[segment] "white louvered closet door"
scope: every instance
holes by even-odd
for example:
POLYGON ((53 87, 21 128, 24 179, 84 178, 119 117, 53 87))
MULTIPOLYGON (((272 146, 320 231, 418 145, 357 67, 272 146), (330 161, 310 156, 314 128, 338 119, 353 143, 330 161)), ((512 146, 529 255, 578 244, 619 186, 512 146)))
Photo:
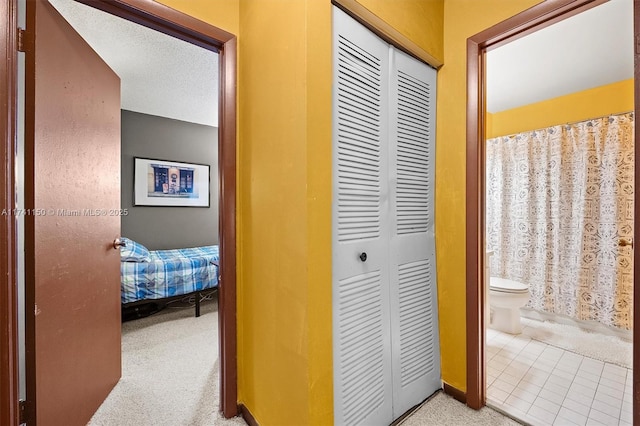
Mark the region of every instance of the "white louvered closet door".
POLYGON ((436 70, 400 51, 391 48, 390 120, 389 161, 390 202, 391 218, 389 249, 393 383, 393 418, 398 417, 441 387, 441 381, 437 307, 434 228, 435 110, 436 70))
POLYGON ((433 146, 435 71, 394 49, 334 6, 333 125, 333 195, 332 218, 334 389, 335 425, 386 425, 440 387, 433 235, 433 146))
POLYGON ((392 414, 391 350, 388 283, 389 279, 388 252, 389 214, 388 197, 387 120, 389 105, 388 93, 389 63, 388 46, 334 6, 333 162, 333 301, 334 369, 334 408, 336 425, 388 424, 392 414))

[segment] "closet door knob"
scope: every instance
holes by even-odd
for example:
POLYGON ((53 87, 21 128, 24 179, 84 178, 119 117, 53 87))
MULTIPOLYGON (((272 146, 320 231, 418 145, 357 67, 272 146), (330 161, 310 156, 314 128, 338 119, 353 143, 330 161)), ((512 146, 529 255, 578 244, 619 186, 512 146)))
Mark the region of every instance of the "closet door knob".
POLYGON ((364 252, 360 254, 359 257, 362 262, 365 262, 367 259, 367 254, 368 253, 364 252))

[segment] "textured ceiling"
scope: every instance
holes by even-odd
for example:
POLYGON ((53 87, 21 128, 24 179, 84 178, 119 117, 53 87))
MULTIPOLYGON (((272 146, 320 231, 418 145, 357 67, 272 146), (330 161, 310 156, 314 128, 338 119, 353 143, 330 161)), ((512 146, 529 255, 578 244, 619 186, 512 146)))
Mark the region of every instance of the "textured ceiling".
POLYGON ((121 78, 122 109, 218 127, 218 54, 183 41, 78 3, 72 0, 49 0, 54 6, 103 59, 121 78))
POLYGON ((633 78, 633 0, 612 0, 608 2, 491 51, 487 55, 487 111, 497 112, 623 80, 633 78))

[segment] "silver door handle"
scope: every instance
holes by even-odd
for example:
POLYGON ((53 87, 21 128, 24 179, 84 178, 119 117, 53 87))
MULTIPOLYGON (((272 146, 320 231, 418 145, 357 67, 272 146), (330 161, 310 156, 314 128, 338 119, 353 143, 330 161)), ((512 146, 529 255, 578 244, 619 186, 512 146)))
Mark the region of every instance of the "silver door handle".
POLYGON ((121 240, 120 238, 116 238, 113 242, 113 248, 117 250, 118 249, 121 247, 125 247, 126 245, 125 241, 121 240))

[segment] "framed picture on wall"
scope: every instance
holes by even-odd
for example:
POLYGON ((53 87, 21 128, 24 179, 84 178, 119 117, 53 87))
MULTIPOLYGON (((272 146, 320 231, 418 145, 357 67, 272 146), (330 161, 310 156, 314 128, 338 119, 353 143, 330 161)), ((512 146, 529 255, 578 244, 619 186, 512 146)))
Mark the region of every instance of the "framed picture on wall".
POLYGON ((188 207, 210 207, 209 185, 210 177, 210 165, 134 157, 134 206, 165 206, 188 207))

